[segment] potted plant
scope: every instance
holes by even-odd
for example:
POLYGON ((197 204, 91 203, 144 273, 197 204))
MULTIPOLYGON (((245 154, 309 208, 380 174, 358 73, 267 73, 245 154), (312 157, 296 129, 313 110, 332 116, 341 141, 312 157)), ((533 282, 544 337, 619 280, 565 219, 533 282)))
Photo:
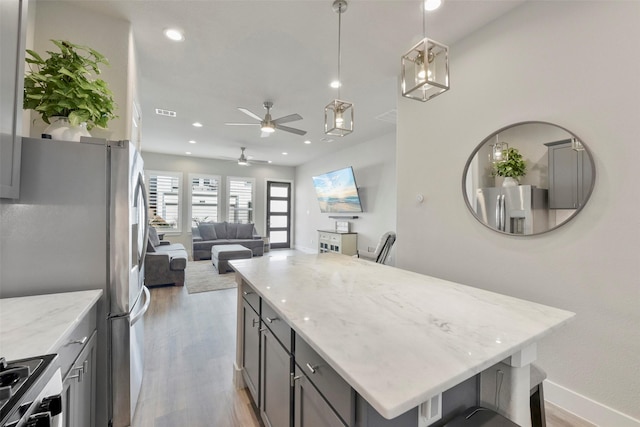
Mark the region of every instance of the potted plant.
POLYGON ((521 177, 526 175, 526 163, 522 156, 516 148, 508 148, 507 150, 503 150, 503 158, 507 159, 494 164, 492 174, 494 176, 504 177, 505 179, 502 186, 514 186, 518 185, 518 179, 521 177))
MULTIPOLYGON (((88 131, 94 127, 106 128, 109 120, 117 117, 114 113, 116 107, 112 94, 105 81, 93 76, 100 74, 99 64, 109 65, 107 59, 94 49, 60 40, 50 40, 59 48, 60 52, 46 51, 50 56, 45 60, 37 53, 27 48, 25 61, 29 64, 29 69, 24 78, 24 87, 23 108, 37 111, 45 123, 50 124, 55 121, 68 121, 68 125, 76 129, 85 126, 88 131)), ((79 136, 70 139, 80 140, 79 136)))

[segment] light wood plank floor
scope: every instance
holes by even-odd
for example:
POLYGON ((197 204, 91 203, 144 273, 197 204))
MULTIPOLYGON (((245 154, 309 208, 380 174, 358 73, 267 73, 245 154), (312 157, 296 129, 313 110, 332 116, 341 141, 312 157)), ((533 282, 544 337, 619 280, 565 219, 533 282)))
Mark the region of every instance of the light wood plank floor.
MULTIPOLYGON (((142 389, 132 427, 262 427, 247 392, 235 390, 232 383, 233 363, 235 355, 236 289, 190 294, 185 287, 161 287, 151 289, 152 302, 145 318, 145 368, 142 389)), ((594 426, 552 405, 547 403, 547 427, 592 427, 594 426)))

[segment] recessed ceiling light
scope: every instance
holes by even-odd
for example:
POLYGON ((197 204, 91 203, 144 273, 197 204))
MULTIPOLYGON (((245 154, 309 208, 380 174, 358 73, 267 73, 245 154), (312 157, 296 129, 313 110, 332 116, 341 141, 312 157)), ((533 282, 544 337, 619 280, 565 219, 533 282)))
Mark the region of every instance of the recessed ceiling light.
POLYGON ((425 0, 424 2, 424 6, 426 11, 432 11, 437 9, 441 6, 442 0, 425 0))
POLYGON ((311 141, 309 140, 305 140, 304 143, 307 144, 311 144, 311 141))
POLYGON ((337 80, 335 80, 330 83, 330 87, 335 88, 339 88, 341 85, 339 81, 337 80))
POLYGON ((282 155, 286 155, 285 156, 289 154, 286 152, 282 152, 282 155))
POLYGON ((196 144, 196 141, 194 140, 189 140, 188 142, 191 144, 196 144))
POLYGON ((273 162, 270 160, 268 160, 268 163, 270 164, 273 162))
POLYGON ((333 139, 331 138, 324 137, 319 140, 322 142, 333 142, 333 139))
POLYGON ((199 127, 197 128, 203 127, 202 123, 198 122, 194 122, 192 125, 195 127, 199 127))
POLYGON ((183 32, 181 30, 174 28, 169 28, 164 30, 164 35, 168 38, 173 41, 184 41, 185 39, 183 32))
POLYGON ((189 155, 193 154, 189 151, 185 152, 185 154, 189 155))

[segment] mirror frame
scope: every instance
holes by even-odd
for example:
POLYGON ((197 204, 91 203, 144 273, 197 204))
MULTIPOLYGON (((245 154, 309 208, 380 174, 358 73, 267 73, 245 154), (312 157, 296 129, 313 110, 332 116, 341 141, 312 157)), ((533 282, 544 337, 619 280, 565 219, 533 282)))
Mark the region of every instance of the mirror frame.
POLYGON ((524 121, 507 125, 493 132, 478 144, 469 157, 464 167, 462 177, 462 192, 465 203, 469 211, 477 221, 487 228, 499 234, 518 237, 523 237, 538 236, 557 229, 574 219, 586 205, 592 195, 596 180, 596 171, 594 157, 588 146, 584 144, 583 139, 577 136, 576 134, 562 126, 550 122, 540 121, 524 121), (529 124, 538 124, 552 126, 562 130, 582 143, 585 151, 588 154, 592 172, 592 179, 584 203, 576 209, 574 213, 559 224, 553 227, 541 232, 529 234, 514 234, 499 230, 482 221, 471 204, 468 196, 466 187, 468 172, 472 162, 481 149, 490 141, 494 140, 498 134, 514 127, 529 124))

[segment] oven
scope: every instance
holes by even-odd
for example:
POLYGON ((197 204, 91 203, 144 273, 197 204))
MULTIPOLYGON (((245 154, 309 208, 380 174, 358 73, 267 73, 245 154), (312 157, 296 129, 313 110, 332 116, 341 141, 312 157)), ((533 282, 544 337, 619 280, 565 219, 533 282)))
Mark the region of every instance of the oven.
POLYGON ((63 423, 62 398, 62 381, 60 368, 57 362, 57 355, 53 354, 6 362, 4 358, 0 358, 0 427, 62 427, 63 423))

